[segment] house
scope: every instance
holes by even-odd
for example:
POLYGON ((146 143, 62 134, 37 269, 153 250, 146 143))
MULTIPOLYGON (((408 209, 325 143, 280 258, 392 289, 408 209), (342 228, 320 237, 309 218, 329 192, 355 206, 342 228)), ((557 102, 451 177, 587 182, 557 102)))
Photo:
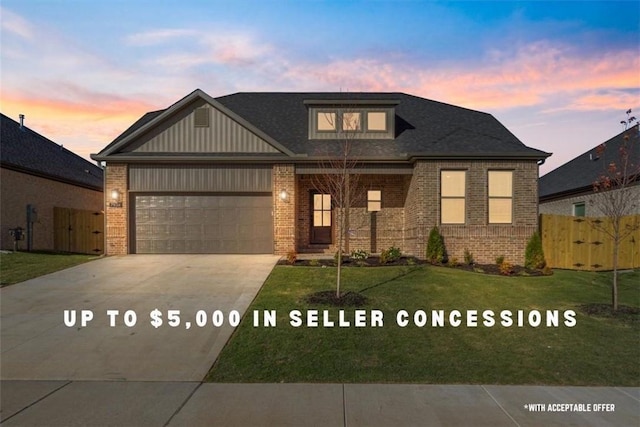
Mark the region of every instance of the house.
MULTIPOLYGON (((617 135, 600 145, 591 149, 541 177, 539 181, 540 207, 540 213, 547 214, 578 216, 599 216, 603 215, 597 207, 597 199, 602 195, 594 192, 594 184, 605 172, 610 162, 620 162, 619 151, 624 142, 625 133, 630 137, 628 145, 632 150, 630 158, 635 160, 636 168, 640 161, 640 145, 638 141, 639 130, 637 124, 628 130, 617 135)), ((630 188, 637 203, 629 209, 629 214, 640 214, 640 186, 637 179, 636 184, 630 188)))
POLYGON ((350 248, 379 251, 395 244, 405 253, 424 257, 429 230, 434 226, 440 226, 450 255, 462 259, 465 248, 471 251, 478 262, 494 262, 495 256, 504 255, 512 262, 523 263, 525 243, 538 227, 537 191, 538 165, 551 154, 527 147, 491 115, 402 93, 240 93, 214 98, 198 89, 164 110, 147 113, 92 159, 106 162, 106 252, 111 255, 133 253, 241 253, 334 252, 336 247, 336 209, 330 194, 323 194, 313 180, 328 171, 322 162, 341 154, 347 138, 351 157, 358 159, 352 173, 358 174, 364 201, 351 210, 361 221, 350 221, 350 248))
POLYGON ((13 249, 14 240, 9 231, 19 227, 24 230, 24 241, 20 243, 20 249, 47 250, 54 250, 54 208, 58 207, 101 212, 103 208, 103 173, 102 169, 25 126, 24 116, 20 115, 20 123, 1 113, 0 122, 1 129, 0 140, 0 241, 2 249, 13 249))

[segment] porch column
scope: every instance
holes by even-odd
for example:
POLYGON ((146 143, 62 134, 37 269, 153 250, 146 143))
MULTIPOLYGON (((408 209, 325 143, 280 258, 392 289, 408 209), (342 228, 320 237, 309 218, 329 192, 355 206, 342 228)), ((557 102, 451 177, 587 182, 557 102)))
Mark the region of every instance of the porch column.
POLYGON ((105 233, 106 237, 105 252, 106 255, 126 255, 128 252, 128 243, 129 239, 128 230, 128 211, 129 207, 127 179, 128 171, 128 166, 125 164, 107 164, 105 171, 106 178, 105 183, 104 194, 106 226, 105 233), (112 200, 112 190, 117 190, 118 194, 118 200, 112 200))
POLYGON ((295 209, 296 205, 295 184, 295 166, 291 164, 277 164, 273 166, 273 198, 274 250, 274 254, 279 255, 286 255, 288 251, 296 251, 295 234, 295 209))

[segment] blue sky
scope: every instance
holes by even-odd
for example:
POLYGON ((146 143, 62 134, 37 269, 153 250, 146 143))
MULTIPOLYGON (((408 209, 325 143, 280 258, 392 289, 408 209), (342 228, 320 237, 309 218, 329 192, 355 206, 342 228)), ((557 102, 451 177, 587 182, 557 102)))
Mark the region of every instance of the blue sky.
POLYGON ((55 1, 3 0, 0 7, 1 42, 0 110, 16 120, 19 113, 26 114, 28 126, 85 157, 101 149, 146 111, 165 108, 198 87, 215 96, 241 91, 400 91, 493 114, 527 145, 555 153, 540 170, 546 172, 622 131, 619 124, 627 108, 640 109, 640 2, 505 2, 347 1, 55 1))

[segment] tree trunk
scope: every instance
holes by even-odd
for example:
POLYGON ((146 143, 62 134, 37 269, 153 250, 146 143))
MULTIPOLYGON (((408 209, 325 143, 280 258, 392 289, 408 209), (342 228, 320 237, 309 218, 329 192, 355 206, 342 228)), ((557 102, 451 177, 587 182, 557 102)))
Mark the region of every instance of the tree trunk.
POLYGON ((338 229, 338 246, 337 261, 338 265, 337 265, 336 288, 336 297, 340 299, 341 272, 342 260, 342 249, 343 243, 342 232, 342 228, 344 224, 344 210, 339 210, 338 216, 339 220, 338 229))
POLYGON ((616 312, 618 309, 618 292, 617 288, 618 268, 618 258, 619 246, 620 240, 614 240, 614 246, 613 251, 614 249, 613 260, 613 271, 612 294, 612 300, 613 312, 616 312))

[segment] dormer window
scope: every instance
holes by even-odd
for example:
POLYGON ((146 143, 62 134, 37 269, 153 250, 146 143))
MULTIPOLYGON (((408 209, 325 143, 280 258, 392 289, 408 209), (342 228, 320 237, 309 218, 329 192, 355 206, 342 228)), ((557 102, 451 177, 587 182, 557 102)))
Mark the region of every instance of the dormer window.
POLYGON ((353 139, 395 139, 395 107, 400 102, 393 100, 307 100, 303 102, 308 106, 309 116, 309 139, 339 139, 347 136, 353 139))
POLYGON ((342 112, 342 130, 346 132, 355 132, 361 130, 361 112, 347 112, 342 112))
POLYGON ((336 112, 326 111, 318 111, 316 116, 317 130, 321 132, 336 132, 336 112))
POLYGON ((367 131, 379 132, 387 132, 387 113, 383 111, 368 111, 367 114, 367 131))

